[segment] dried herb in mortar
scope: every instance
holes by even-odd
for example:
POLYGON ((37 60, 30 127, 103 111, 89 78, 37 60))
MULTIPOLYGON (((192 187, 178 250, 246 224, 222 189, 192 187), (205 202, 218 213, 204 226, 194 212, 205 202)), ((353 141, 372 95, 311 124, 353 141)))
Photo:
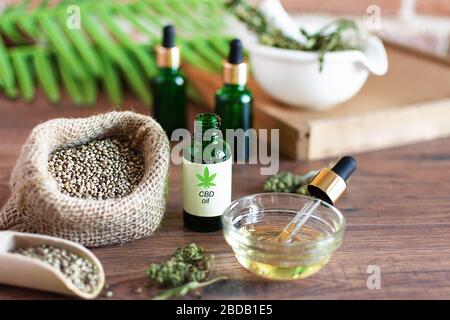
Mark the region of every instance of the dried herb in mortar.
POLYGON ((306 43, 300 43, 294 39, 283 34, 281 30, 270 26, 262 12, 249 4, 244 0, 228 0, 225 5, 235 16, 238 19, 246 25, 248 29, 254 32, 258 35, 260 43, 266 45, 284 49, 298 50, 319 52, 319 59, 320 71, 322 71, 324 64, 324 56, 328 52, 347 50, 360 50, 360 48, 354 44, 350 40, 343 37, 343 34, 348 31, 358 34, 358 29, 354 21, 347 19, 340 19, 325 26, 315 33, 309 33, 303 29, 299 29, 299 33, 303 34, 307 40, 306 43))

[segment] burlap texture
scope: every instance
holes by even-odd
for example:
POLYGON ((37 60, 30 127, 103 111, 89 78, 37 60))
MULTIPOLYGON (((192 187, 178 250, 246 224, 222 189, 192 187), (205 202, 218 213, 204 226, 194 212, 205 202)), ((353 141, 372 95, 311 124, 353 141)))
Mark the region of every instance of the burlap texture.
POLYGON ((53 119, 35 127, 26 141, 11 175, 10 184, 12 195, 0 213, 0 230, 12 230, 45 234, 65 238, 92 247, 122 243, 150 235, 158 228, 165 210, 165 199, 164 190, 168 172, 170 148, 168 140, 160 125, 150 117, 131 112, 112 112, 104 114, 80 119, 53 119), (48 157, 50 153, 61 147, 86 143, 91 140, 108 136, 126 136, 131 140, 134 147, 142 151, 145 165, 145 173, 140 183, 131 194, 123 198, 102 200, 74 198, 59 192, 56 182, 48 171, 48 157))

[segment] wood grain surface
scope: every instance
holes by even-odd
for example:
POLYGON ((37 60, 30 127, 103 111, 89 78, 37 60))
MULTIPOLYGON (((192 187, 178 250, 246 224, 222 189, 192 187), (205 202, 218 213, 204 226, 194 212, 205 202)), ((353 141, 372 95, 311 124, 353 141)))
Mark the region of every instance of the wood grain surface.
MULTIPOLYGON (((144 272, 149 263, 157 262, 168 257, 175 248, 196 241, 216 256, 215 274, 228 275, 230 279, 207 288, 201 292, 201 297, 191 294, 188 299, 417 299, 421 298, 450 299, 450 176, 450 138, 410 146, 357 155, 358 169, 352 178, 346 195, 340 200, 339 206, 348 221, 343 245, 320 272, 307 279, 293 282, 273 282, 260 279, 240 267, 224 240, 221 232, 201 234, 184 230, 182 222, 181 182, 180 167, 172 166, 170 173, 170 190, 167 211, 161 227, 154 236, 119 246, 101 248, 92 250, 104 264, 108 286, 116 299, 151 299, 156 290, 147 284, 144 272), (381 269, 381 290, 368 290, 366 283, 368 277, 367 270, 369 265, 378 265, 381 269), (142 287, 142 292, 135 291, 142 287)), ((5 203, 10 194, 8 183, 10 173, 22 145, 33 126, 45 120, 57 117, 79 117, 111 110, 110 104, 103 99, 93 108, 78 108, 66 103, 56 106, 48 105, 41 95, 34 103, 30 104, 0 98, 0 204, 5 203)), ((233 175, 233 198, 259 192, 265 177, 259 175, 259 166, 235 165, 233 175)), ((26 289, 0 285, 0 299, 59 299, 65 297, 26 289)), ((281 170, 292 170, 299 173, 328 164, 328 160, 308 162, 281 161, 281 170)), ((126 98, 125 108, 148 114, 148 109, 132 98, 126 98)), ((200 110, 191 108, 191 116, 200 110)))

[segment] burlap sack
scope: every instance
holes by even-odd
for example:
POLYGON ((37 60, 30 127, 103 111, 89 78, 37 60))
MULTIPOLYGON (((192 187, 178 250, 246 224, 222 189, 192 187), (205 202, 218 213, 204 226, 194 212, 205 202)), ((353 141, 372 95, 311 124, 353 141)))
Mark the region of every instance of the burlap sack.
POLYGON ((5 229, 51 235, 75 241, 89 247, 123 243, 150 235, 157 229, 165 211, 165 186, 168 170, 170 149, 168 140, 160 125, 150 117, 130 112, 113 112, 82 119, 57 119, 48 121, 35 127, 26 141, 11 175, 10 184, 12 195, 0 213, 0 231, 5 229), (131 194, 123 198, 103 200, 82 199, 69 196, 60 192, 55 181, 47 169, 48 156, 53 151, 64 146, 81 144, 104 136, 128 136, 135 147, 141 150, 144 156, 145 173, 140 183, 131 194))

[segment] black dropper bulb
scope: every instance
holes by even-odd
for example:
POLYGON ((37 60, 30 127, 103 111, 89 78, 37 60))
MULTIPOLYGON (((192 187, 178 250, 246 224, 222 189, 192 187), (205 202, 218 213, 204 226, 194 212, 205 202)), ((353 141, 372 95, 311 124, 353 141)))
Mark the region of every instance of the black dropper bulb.
POLYGON ((243 47, 242 42, 238 39, 233 39, 230 43, 229 49, 228 62, 232 64, 239 64, 243 62, 243 47))
POLYGON ((173 25, 166 25, 163 29, 163 33, 162 46, 166 48, 171 48, 175 46, 175 29, 173 25))
POLYGON ((353 157, 349 156, 344 156, 337 162, 331 170, 340 176, 345 181, 349 178, 356 168, 356 161, 353 157))

